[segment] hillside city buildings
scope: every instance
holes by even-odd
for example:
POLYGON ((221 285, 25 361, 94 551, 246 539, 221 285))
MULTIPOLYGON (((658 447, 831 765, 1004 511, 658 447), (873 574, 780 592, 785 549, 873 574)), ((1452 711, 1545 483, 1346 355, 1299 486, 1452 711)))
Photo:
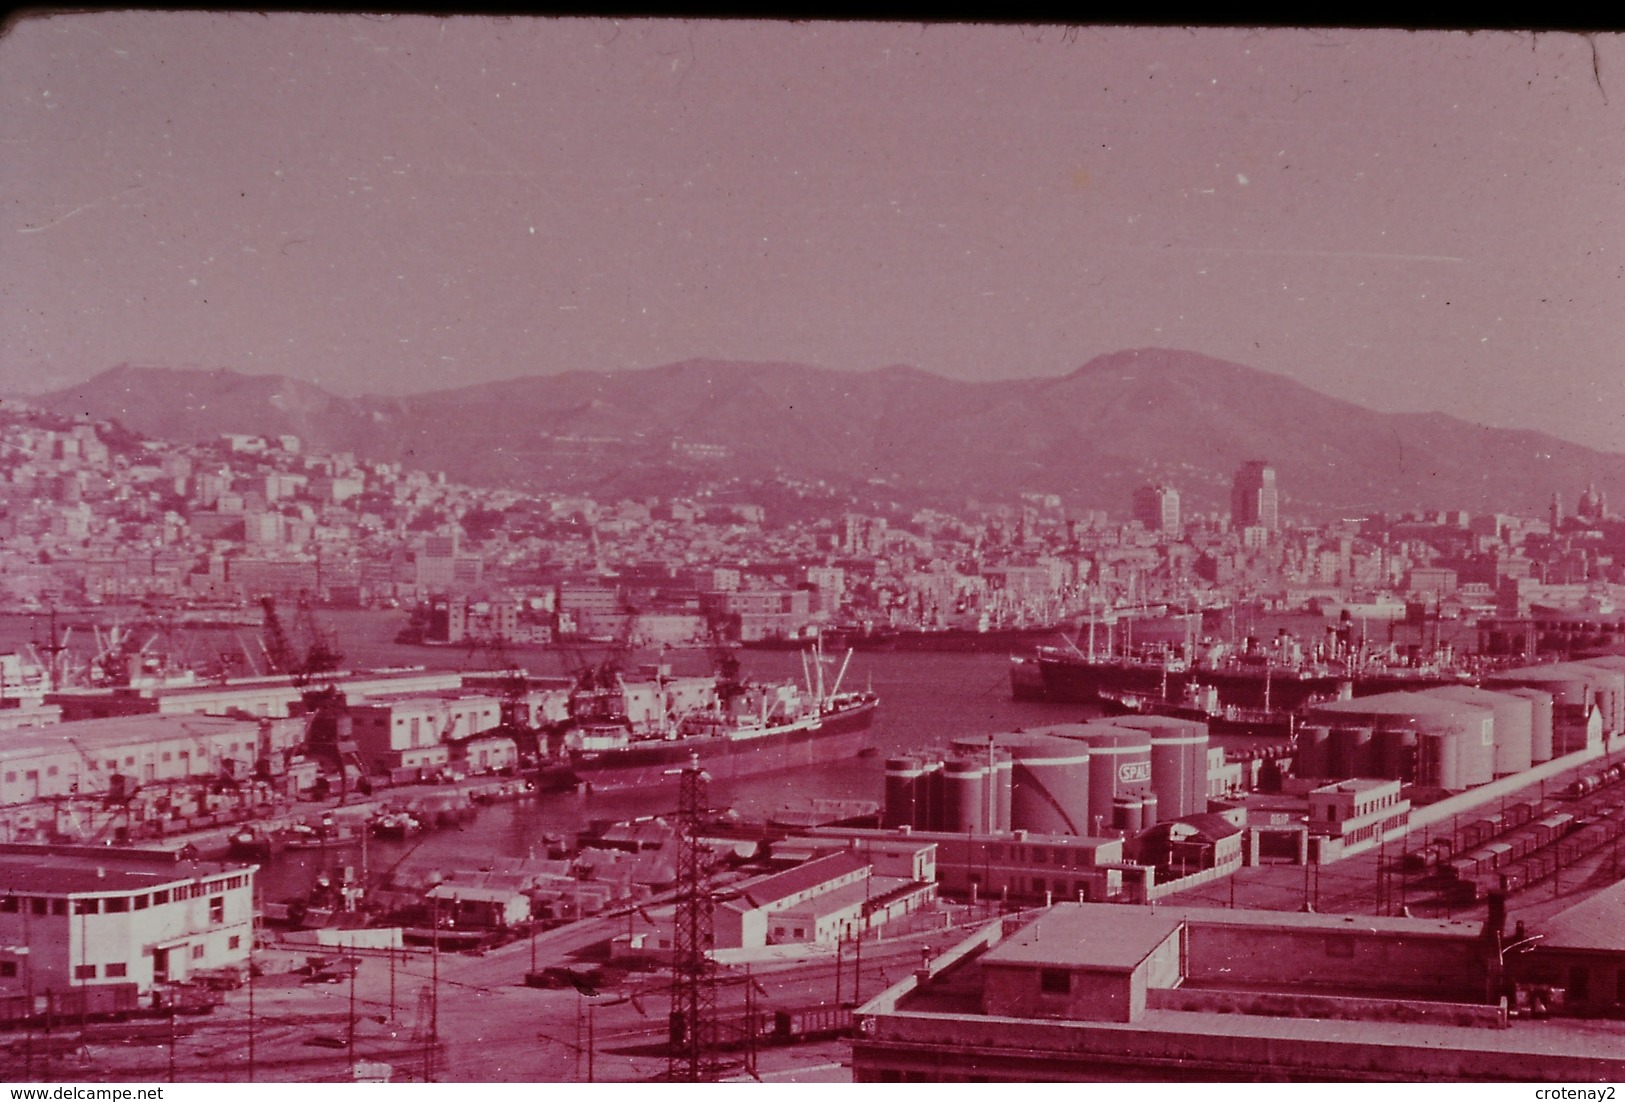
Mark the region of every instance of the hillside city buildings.
POLYGON ((295 437, 226 436, 208 444, 184 445, 136 438, 114 425, 17 411, 0 421, 0 606, 26 611, 146 602, 192 619, 216 615, 255 624, 262 595, 332 607, 423 607, 415 628, 429 640, 545 642, 556 635, 679 644, 704 641, 716 625, 743 641, 804 637, 820 627, 993 629, 1044 626, 1084 612, 1161 604, 1192 608, 1251 601, 1275 609, 1352 607, 1364 620, 1398 616, 1420 603, 1437 616, 1527 616, 1533 607, 1609 617, 1625 580, 1625 524, 1610 515, 1603 494, 1586 487, 1572 515, 1557 506, 1547 518, 1440 511, 1306 524, 1292 522, 1270 463, 1247 461, 1235 475, 1230 514, 1192 512, 1172 482, 1150 483, 1124 502, 1125 521, 1094 511, 1071 514, 1057 496, 1030 492, 1010 503, 969 502, 958 514, 930 508, 783 517, 721 485, 681 499, 607 500, 461 485, 402 465, 311 452, 295 437))
MULTIPOLYGON (((1620 1063, 1556 1029, 1511 1027, 1513 1012, 1562 988, 1571 1018, 1612 1016, 1625 1001, 1619 895, 1555 916, 1542 948, 1510 961, 1503 913, 1464 923, 1450 913, 1550 879, 1625 835, 1616 752, 1625 747, 1625 662, 1596 657, 1488 673, 1481 684, 1314 701, 1290 743, 1229 753, 1201 721, 1132 715, 988 734, 886 759, 884 799, 873 822, 792 823, 717 901, 714 947, 734 953, 832 945, 926 926, 940 906, 1030 910, 954 936, 856 1012, 855 1077, 872 1081, 1159 1076, 1176 1065, 1194 1077, 1617 1074, 1620 1063), (1322 866, 1382 860, 1400 842, 1400 903, 1359 919, 1317 912, 1322 866), (1301 912, 1187 906, 1178 896, 1277 865, 1303 890, 1301 912), (1406 915, 1403 874, 1448 871, 1444 919, 1406 915), (1546 805, 1546 781, 1577 794, 1560 816, 1546 805), (1418 1023, 1449 1040, 1449 1057, 1414 1041, 1418 1023)), ((1370 623, 1477 619, 1482 650, 1507 654, 1577 650, 1620 640, 1625 526, 1589 486, 1571 516, 1556 501, 1546 518, 1435 512, 1298 523, 1268 461, 1247 461, 1235 475, 1231 513, 1193 512, 1170 476, 1135 491, 1120 520, 1032 492, 1013 502, 786 516, 721 486, 678 499, 607 500, 468 486, 397 464, 313 453, 294 437, 228 436, 201 446, 142 440, 109 425, 15 412, 0 421, 0 611, 145 605, 169 617, 258 624, 276 605, 414 609, 410 630, 420 642, 516 644, 607 638, 631 645, 798 641, 825 629, 854 633, 956 628, 974 635, 1168 607, 1193 610, 1243 602, 1370 623)), ((410 814, 454 819, 474 806, 462 783, 515 794, 577 714, 568 680, 401 669, 330 673, 327 705, 300 679, 242 662, 167 680, 111 646, 69 683, 27 693, 24 655, 0 655, 0 926, 0 996, 50 1018, 75 994, 80 1013, 120 1012, 178 981, 247 968, 254 940, 256 853, 412 829, 410 814), (238 860, 200 862, 187 840, 228 831, 238 860), (352 804, 381 792, 414 792, 413 809, 352 804)), ((654 817, 612 826, 567 856, 537 853, 447 870, 408 863, 387 886, 398 929, 449 926, 482 938, 624 906, 655 927, 641 906, 675 887, 671 824, 654 817)), ((714 709, 718 681, 664 672, 613 687, 628 732, 714 709)), ((629 918, 612 954, 660 947, 629 918)), ((365 889, 347 880, 329 889, 344 910, 365 889)))

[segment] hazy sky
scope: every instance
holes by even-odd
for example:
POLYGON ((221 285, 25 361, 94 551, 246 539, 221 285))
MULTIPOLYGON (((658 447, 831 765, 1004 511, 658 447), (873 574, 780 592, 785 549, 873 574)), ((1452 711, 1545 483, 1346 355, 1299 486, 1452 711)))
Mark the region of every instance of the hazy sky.
POLYGON ((1608 450, 1625 450, 1625 39, 1561 35, 926 26, 108 12, 38 18, 12 26, 0 49, 0 389, 38 389, 84 378, 121 362, 304 376, 344 393, 414 391, 538 372, 647 367, 692 356, 795 361, 859 370, 900 362, 963 378, 1064 374, 1101 353, 1144 345, 1187 348, 1252 365, 1384 410, 1442 410, 1490 424, 1539 428, 1608 450))

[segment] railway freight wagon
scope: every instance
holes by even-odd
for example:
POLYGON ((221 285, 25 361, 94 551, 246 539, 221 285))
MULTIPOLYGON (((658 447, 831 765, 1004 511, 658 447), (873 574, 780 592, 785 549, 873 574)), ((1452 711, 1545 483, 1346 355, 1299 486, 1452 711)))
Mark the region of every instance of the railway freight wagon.
MULTIPOLYGON (((852 1007, 830 1003, 821 1003, 801 1007, 758 1010, 748 1015, 720 1023, 718 1041, 725 1048, 745 1048, 750 1046, 783 1045, 830 1039, 850 1035, 853 1023, 852 1007)), ((687 1037, 682 1013, 672 1015, 672 1043, 682 1043, 687 1037)))

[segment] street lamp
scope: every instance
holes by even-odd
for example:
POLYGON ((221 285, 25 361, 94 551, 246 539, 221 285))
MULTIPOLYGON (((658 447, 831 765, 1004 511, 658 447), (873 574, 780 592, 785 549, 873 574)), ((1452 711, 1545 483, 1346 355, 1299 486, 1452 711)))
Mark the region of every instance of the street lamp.
POLYGON ((1513 952, 1524 953, 1531 951, 1533 944, 1543 939, 1544 934, 1533 934, 1496 947, 1495 973, 1489 978, 1491 985, 1489 995, 1493 1000, 1497 989, 1505 989, 1505 962, 1508 954, 1513 952))

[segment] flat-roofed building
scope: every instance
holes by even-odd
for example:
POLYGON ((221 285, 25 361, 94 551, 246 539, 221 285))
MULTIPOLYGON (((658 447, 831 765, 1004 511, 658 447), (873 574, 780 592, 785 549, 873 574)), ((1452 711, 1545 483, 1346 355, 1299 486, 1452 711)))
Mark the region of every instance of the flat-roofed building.
POLYGON ((1311 833, 1330 839, 1338 845, 1342 854, 1347 855, 1380 843, 1391 832, 1405 829, 1410 819, 1410 800, 1400 796, 1400 781, 1363 778, 1352 778, 1312 789, 1308 795, 1308 824, 1311 833))
POLYGON ((856 1010, 852 1071, 856 1082, 1229 1081, 1610 1081, 1625 1075, 1625 1052, 1598 1043, 1597 1023, 1531 1022, 1510 1017, 1496 985, 1501 943, 1493 909, 1488 923, 1371 916, 1067 903, 1015 928, 1010 918, 989 923, 856 1010))
POLYGON ((95 985, 133 985, 142 992, 156 983, 179 981, 201 971, 245 966, 252 946, 255 866, 185 861, 172 852, 85 847, 0 845, 0 990, 8 994, 59 992, 95 985))
POLYGON ((449 759, 451 744, 471 738, 498 727, 501 722, 501 700, 495 695, 464 690, 450 690, 434 694, 406 694, 375 697, 348 705, 345 714, 351 720, 353 738, 363 762, 373 773, 391 773, 397 770, 444 765, 449 759))
POLYGON ((209 778, 248 778, 262 759, 279 774, 288 754, 302 743, 305 725, 302 720, 265 721, 205 715, 144 715, 63 723, 11 732, 0 749, 0 806, 95 794, 122 795, 140 785, 209 778))
MULTIPOLYGON (((72 690, 50 693, 46 702, 60 706, 65 721, 148 714, 180 715, 189 714, 244 714, 259 717, 281 718, 301 713, 304 691, 287 675, 234 679, 225 683, 151 687, 136 689, 72 690)), ((460 673, 408 669, 333 674, 332 683, 348 700, 382 695, 433 692, 458 688, 462 683, 460 673)))
POLYGON ((59 705, 44 704, 33 701, 21 701, 14 707, 0 707, 0 730, 14 730, 18 728, 46 726, 60 722, 62 717, 62 709, 59 705))
POLYGON ((1183 924, 1174 918, 1123 906, 1085 912, 1071 907, 1057 907, 989 951, 982 959, 984 1012, 1005 1017, 1057 1017, 1081 1020, 1131 1021, 1145 1010, 1148 988, 1176 986, 1180 980, 1183 924))
POLYGON ((826 827, 809 831, 809 837, 867 841, 906 838, 917 844, 934 843, 937 882, 943 894, 968 899, 1047 903, 1059 900, 1137 899, 1150 884, 1151 868, 1125 865, 1122 839, 1038 833, 1023 831, 971 835, 955 832, 826 827))

